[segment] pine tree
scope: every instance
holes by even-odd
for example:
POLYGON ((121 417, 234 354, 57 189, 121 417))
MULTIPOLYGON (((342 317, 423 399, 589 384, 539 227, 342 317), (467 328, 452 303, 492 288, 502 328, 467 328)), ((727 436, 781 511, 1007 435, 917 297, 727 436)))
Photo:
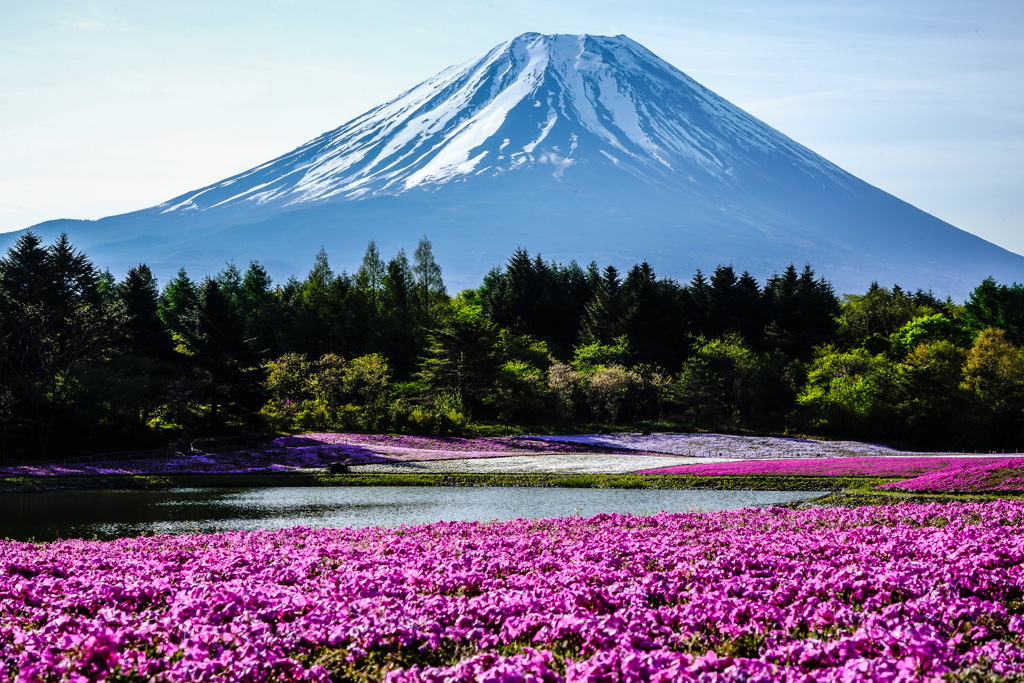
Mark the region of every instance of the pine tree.
POLYGON ((446 290, 442 278, 441 268, 436 262, 432 250, 432 244, 425 235, 419 242, 415 251, 412 268, 415 280, 416 297, 421 318, 429 324, 432 320, 433 316, 432 310, 435 305, 441 302, 446 294, 446 290))
POLYGON ((182 330, 182 321, 195 305, 197 300, 196 284, 189 278, 185 269, 181 268, 174 279, 169 281, 162 292, 158 308, 158 312, 162 321, 172 333, 180 334, 182 330))
POLYGON ((31 231, 27 231, 15 243, 0 262, 0 303, 7 306, 19 303, 41 303, 47 298, 52 282, 47 251, 38 235, 31 231))
POLYGON ((383 311, 382 332, 378 337, 380 349, 390 362, 399 377, 408 377, 415 369, 424 341, 422 330, 416 323, 413 307, 414 276, 404 249, 400 249, 396 255, 388 262, 382 282, 381 298, 383 311))
POLYGON ((51 281, 49 295, 44 303, 58 316, 66 316, 75 308, 82 305, 98 307, 100 303, 99 273, 87 256, 73 247, 66 233, 62 233, 48 249, 48 265, 51 281))
POLYGON ((688 285, 684 290, 684 303, 685 317, 688 322, 690 334, 694 336, 707 335, 711 332, 711 289, 707 279, 699 267, 688 285))
POLYGON ((616 338, 626 335, 632 310, 623 290, 617 269, 609 264, 605 269, 591 300, 586 306, 582 323, 581 340, 585 343, 597 343, 611 345, 616 338))
POLYGON ((241 304, 240 300, 242 287, 242 274, 238 267, 232 262, 228 262, 225 266, 217 275, 215 279, 219 289, 228 302, 241 313, 241 304))
POLYGON ((375 314, 379 312, 380 303, 380 294, 383 287, 383 282, 387 272, 387 268, 379 253, 374 240, 370 239, 360 267, 357 271, 354 279, 356 288, 363 292, 369 300, 371 311, 375 314))
POLYGON ((159 315, 159 293, 156 280, 147 264, 140 264, 128 270, 123 281, 115 286, 114 294, 122 306, 127 319, 124 328, 123 351, 133 355, 141 355, 158 361, 169 361, 172 356, 172 343, 166 327, 159 315))
POLYGON ((126 317, 119 339, 109 355, 107 372, 96 380, 107 397, 105 402, 106 422, 133 439, 144 439, 148 422, 153 416, 158 407, 167 403, 169 383, 180 374, 180 356, 174 352, 171 334, 159 316, 159 292, 156 279, 147 265, 141 264, 130 269, 122 282, 114 284, 110 295, 126 317))
POLYGON ((65 433, 60 428, 74 411, 81 387, 81 375, 91 361, 98 360, 123 323, 123 317, 105 307, 98 288, 99 275, 92 263, 72 246, 64 233, 49 247, 43 249, 38 236, 30 232, 22 236, 0 262, 0 376, 28 423, 34 427, 37 438, 36 453, 44 458, 49 451, 53 435, 65 433))
POLYGON ((261 358, 266 359, 276 356, 278 331, 283 322, 281 315, 279 300, 272 288, 272 280, 266 270, 259 262, 254 260, 250 262, 242 280, 238 301, 244 324, 246 340, 261 358))
POLYGON ((245 342, 243 320, 215 280, 207 277, 199 287, 196 304, 182 320, 184 339, 190 355, 190 363, 197 372, 197 378, 209 408, 210 427, 219 428, 225 421, 225 410, 241 415, 251 414, 261 402, 258 381, 261 373, 254 367, 258 361, 245 342))

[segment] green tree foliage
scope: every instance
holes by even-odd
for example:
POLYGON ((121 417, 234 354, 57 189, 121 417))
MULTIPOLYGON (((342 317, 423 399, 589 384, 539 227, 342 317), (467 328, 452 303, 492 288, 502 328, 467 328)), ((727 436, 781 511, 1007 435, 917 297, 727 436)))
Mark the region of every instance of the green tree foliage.
POLYGON ((723 378, 711 366, 707 359, 692 358, 683 365, 672 391, 673 401, 684 424, 692 428, 709 429, 720 428, 728 424, 731 415, 725 400, 725 384, 723 378))
POLYGON ((908 295, 898 286, 890 289, 880 286, 877 282, 872 284, 864 295, 845 295, 839 318, 839 337, 847 347, 860 346, 874 353, 879 353, 889 348, 891 336, 912 320, 919 317, 925 317, 938 312, 926 301, 912 295, 908 295))
POLYGON ((545 341, 554 352, 563 357, 569 353, 576 342, 584 309, 593 294, 591 283, 586 273, 573 261, 567 266, 544 262, 539 255, 532 259, 526 250, 517 249, 504 268, 492 270, 484 279, 478 293, 483 314, 492 322, 517 334, 527 334, 545 341))
POLYGON ((679 357, 679 342, 686 334, 685 320, 683 316, 683 298, 681 290, 676 281, 657 279, 653 268, 644 261, 630 269, 623 283, 623 294, 626 300, 625 308, 629 311, 626 328, 626 333, 635 359, 639 362, 667 367, 677 364, 679 357))
POLYGON ((273 288, 272 280, 264 267, 258 261, 251 261, 242 279, 236 300, 238 309, 243 321, 244 337, 254 352, 262 358, 266 358, 276 353, 279 347, 280 328, 284 323, 282 304, 281 299, 273 288))
POLYGON ((329 353, 345 356, 357 351, 359 343, 356 333, 362 321, 351 315, 351 303, 349 295, 353 288, 351 278, 344 272, 336 274, 330 264, 326 250, 322 247, 316 255, 311 269, 304 280, 296 284, 286 305, 289 310, 291 323, 285 345, 291 349, 312 356, 319 356, 329 353))
POLYGON ((506 361, 498 367, 495 374, 494 391, 489 398, 495 407, 499 419, 507 425, 520 421, 531 421, 541 417, 546 403, 547 393, 547 385, 544 372, 529 361, 515 359, 506 361))
POLYGON ((182 334, 189 367, 193 371, 201 393, 201 400, 207 408, 207 427, 214 429, 222 428, 227 420, 253 414, 263 403, 261 382, 262 373, 258 366, 258 359, 245 340, 243 319, 237 309, 221 289, 218 281, 207 277, 199 287, 196 303, 182 318, 182 334))
POLYGON ((699 337, 694 341, 692 355, 684 364, 674 391, 675 402, 691 425, 706 428, 735 428, 743 424, 760 425, 771 419, 777 420, 789 410, 794 400, 792 388, 785 383, 785 372, 778 359, 767 353, 758 353, 737 332, 729 332, 719 338, 710 340, 699 337))
POLYGON ((126 319, 121 347, 127 355, 142 356, 157 361, 167 362, 172 358, 173 346, 169 331, 160 316, 160 301, 158 283, 147 264, 140 264, 128 270, 121 283, 115 285, 113 291, 123 309, 126 319))
POLYGON ((934 313, 929 315, 918 316, 910 320, 892 335, 890 340, 891 348, 894 357, 900 359, 904 358, 922 344, 928 344, 940 341, 948 341, 955 346, 964 347, 970 345, 970 335, 957 321, 951 319, 946 313, 934 313))
POLYGON ((75 432, 75 417, 94 408, 82 400, 87 393, 84 383, 90 365, 104 363, 104 352, 124 323, 123 313, 99 294, 99 273, 87 258, 71 246, 66 234, 62 234, 51 246, 44 248, 38 235, 27 231, 0 261, 0 390, 10 397, 12 416, 7 422, 17 421, 22 437, 34 431, 35 451, 45 457, 51 450, 54 434, 69 439, 75 432))
POLYGON ((387 427, 388 411, 389 386, 392 374, 387 359, 379 354, 373 353, 354 359, 349 363, 345 377, 345 387, 348 393, 361 410, 360 427, 367 430, 380 430, 387 427))
POLYGON ((429 325, 435 318, 436 311, 446 298, 446 290, 442 277, 441 269, 434 257, 430 240, 425 235, 419 242, 415 251, 412 269, 414 281, 414 298, 420 319, 429 325))
POLYGON ((623 287, 618 271, 614 266, 609 265, 605 268, 601 277, 596 283, 593 298, 585 305, 580 338, 585 343, 610 343, 613 339, 626 335, 633 312, 632 303, 623 287))
POLYGON ((182 320, 188 311, 192 310, 196 303, 198 295, 195 283, 190 279, 185 269, 181 268, 174 279, 168 282, 163 291, 158 307, 159 316, 171 333, 179 335, 182 331, 182 320))
POLYGON ((593 368, 608 365, 617 364, 622 365, 627 363, 631 355, 631 351, 628 339, 624 334, 612 340, 611 344, 603 344, 597 341, 575 347, 572 365, 577 371, 586 372, 593 368))
POLYGON ((823 278, 816 278, 813 269, 807 264, 798 276, 795 266, 789 265, 782 275, 776 275, 768 279, 761 296, 766 312, 765 338, 771 341, 770 347, 778 350, 788 357, 803 360, 809 359, 815 347, 832 339, 836 331, 836 317, 840 312, 839 303, 830 284, 823 278))
POLYGON ((425 332, 417 323, 413 304, 414 275, 403 248, 395 256, 388 261, 382 281, 381 302, 386 315, 380 323, 380 333, 377 337, 379 349, 384 356, 390 359, 395 370, 400 376, 407 377, 415 370, 421 348, 425 345, 425 332))
POLYGON ((993 278, 989 277, 980 284, 971 294, 963 309, 965 326, 976 334, 987 328, 1003 329, 1007 340, 1018 346, 1024 344, 1024 285, 1016 283, 1010 286, 998 284, 993 278))
POLYGON ((269 397, 261 412, 275 427, 284 429, 323 430, 363 430, 382 431, 391 427, 389 409, 391 370, 386 359, 378 354, 371 354, 348 361, 334 354, 326 354, 314 362, 299 354, 289 353, 265 363, 266 385, 269 397))
POLYGON ((482 406, 485 395, 494 380, 497 367, 495 352, 498 335, 496 327, 482 316, 479 307, 468 305, 456 299, 437 326, 429 332, 426 354, 422 360, 418 376, 432 402, 445 395, 457 397, 471 410, 482 406))
POLYGON ((805 410, 810 426, 838 435, 860 435, 871 438, 892 434, 897 420, 898 389, 895 369, 891 361, 883 354, 873 355, 864 347, 844 351, 829 345, 818 348, 808 375, 807 382, 796 400, 805 410))
POLYGON ((112 294, 124 317, 119 337, 107 354, 108 361, 103 368, 93 367, 93 384, 97 401, 106 405, 107 413, 104 422, 113 430, 126 432, 139 442, 145 442, 148 422, 157 415, 162 405, 167 402, 170 383, 181 369, 170 331, 159 316, 159 291, 157 281, 147 265, 139 264, 129 270, 122 281, 113 286, 112 294))
POLYGON ((985 328, 978 336, 973 345, 967 352, 963 372, 962 386, 973 399, 976 412, 975 420, 991 437, 994 444, 1017 441, 1021 438, 1024 427, 1024 358, 1020 349, 1009 341, 1004 331, 993 328, 985 328))
POLYGON ((948 340, 940 338, 917 343, 897 367, 897 379, 900 392, 900 402, 896 410, 902 421, 901 436, 906 438, 908 442, 942 450, 948 450, 958 446, 969 446, 972 440, 969 436, 975 427, 968 415, 970 408, 969 397, 961 386, 967 351, 948 340))
POLYGON ((521 249, 477 287, 449 300, 429 240, 420 240, 411 263, 402 250, 386 261, 371 241, 354 275, 335 271, 322 248, 307 275, 275 285, 258 261, 242 272, 231 263, 197 285, 183 269, 159 292, 150 268, 140 263, 119 282, 109 272, 100 274, 64 235, 48 246, 27 232, 0 262, 0 449, 43 456, 74 434, 77 446, 127 448, 177 438, 252 430, 393 430, 445 434, 464 433, 473 419, 514 425, 559 422, 602 429, 664 418, 683 426, 711 429, 801 430, 932 447, 1019 447, 1024 436, 1024 364, 1020 351, 1020 286, 984 281, 963 308, 924 292, 874 286, 839 302, 828 283, 810 268, 789 267, 763 284, 728 265, 715 266, 709 277, 699 270, 685 285, 658 276, 647 262, 619 269, 550 263, 521 249))
POLYGON ((384 281, 387 274, 387 267, 382 259, 374 241, 370 240, 360 266, 355 275, 354 282, 357 289, 364 294, 369 303, 371 312, 376 316, 380 312, 381 294, 384 287, 384 281))

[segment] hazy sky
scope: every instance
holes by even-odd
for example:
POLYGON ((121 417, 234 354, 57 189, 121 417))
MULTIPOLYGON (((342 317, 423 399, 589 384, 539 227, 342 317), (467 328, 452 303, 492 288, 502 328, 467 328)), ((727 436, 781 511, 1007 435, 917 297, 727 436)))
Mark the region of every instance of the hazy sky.
POLYGON ((53 218, 95 218, 145 208, 269 160, 387 100, 450 65, 462 63, 523 32, 626 34, 725 98, 852 173, 942 219, 1016 252, 1024 253, 1024 5, 1021 0, 885 0, 663 1, 557 0, 402 2, 336 2, 243 0, 103 1, 0 0, 0 231, 19 229, 53 218))

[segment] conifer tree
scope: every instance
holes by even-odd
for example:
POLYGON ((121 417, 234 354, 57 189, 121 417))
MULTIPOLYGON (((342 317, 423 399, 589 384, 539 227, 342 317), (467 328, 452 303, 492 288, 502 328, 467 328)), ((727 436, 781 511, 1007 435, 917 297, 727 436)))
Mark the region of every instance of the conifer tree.
POLYGON ((175 278, 169 281, 162 292, 158 308, 158 312, 162 321, 172 333, 178 334, 182 333, 182 320, 191 310, 195 306, 197 299, 196 285, 189 277, 185 269, 180 268, 175 278))
POLYGON ((98 290, 99 275, 92 263, 72 246, 66 234, 61 234, 52 246, 43 249, 39 237, 29 231, 20 238, 0 262, 0 363, 0 385, 6 385, 37 437, 36 453, 44 458, 49 452, 53 435, 65 433, 61 428, 74 410, 74 405, 81 392, 81 375, 90 362, 101 358, 103 351, 123 323, 123 318, 104 306, 98 290))
POLYGON ((20 303, 41 303, 47 298, 51 283, 48 254, 38 234, 28 230, 14 243, 0 263, 0 305, 10 306, 20 303))
POLYGON ((246 340, 261 358, 265 359, 276 356, 278 344, 277 340, 279 329, 284 323, 282 318, 280 301, 272 288, 272 280, 266 270, 259 262, 254 260, 249 265, 243 277, 238 297, 238 306, 243 319, 246 340))
POLYGON ((446 290, 442 278, 441 268, 437 263, 433 254, 431 243, 425 235, 419 242, 415 251, 412 268, 415 280, 416 297, 418 304, 421 318, 429 324, 433 318, 432 310, 436 303, 440 303, 446 294, 446 290))
POLYGON ((387 267, 381 258, 374 240, 370 239, 361 264, 354 278, 356 288, 365 294, 370 304, 371 311, 375 316, 379 311, 381 290, 383 286, 383 281, 387 271, 387 267))
POLYGON ((219 428, 231 412, 240 415, 250 414, 262 403, 258 383, 261 373, 256 367, 257 359, 244 340, 244 323, 239 313, 220 289, 217 281, 207 277, 199 287, 196 304, 183 319, 183 334, 190 356, 190 363, 197 372, 198 383, 202 388, 205 401, 209 408, 209 427, 219 428))
POLYGON ((614 339, 627 334, 629 321, 632 312, 631 307, 622 289, 618 271, 614 266, 609 265, 605 269, 591 300, 586 306, 582 324, 581 340, 585 343, 597 342, 610 345, 614 339))
POLYGON ((159 293, 156 280, 147 264, 140 264, 129 269, 123 281, 115 286, 114 293, 122 306, 126 317, 126 322, 124 328, 123 349, 126 353, 145 356, 154 360, 169 361, 172 356, 172 343, 167 329, 159 315, 159 293))

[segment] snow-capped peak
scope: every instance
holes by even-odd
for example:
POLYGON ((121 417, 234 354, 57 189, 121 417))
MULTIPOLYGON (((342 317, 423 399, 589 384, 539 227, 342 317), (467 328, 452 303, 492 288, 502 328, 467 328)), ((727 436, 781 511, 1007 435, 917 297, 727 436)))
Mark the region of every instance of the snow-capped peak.
POLYGON ((221 182, 172 200, 159 207, 163 213, 235 205, 272 203, 282 205, 329 200, 346 200, 432 189, 449 183, 525 171, 547 173, 556 181, 580 165, 610 165, 652 183, 689 181, 706 174, 725 181, 751 153, 785 157, 809 173, 841 174, 839 169, 712 93, 626 36, 548 35, 526 33, 463 65, 452 67, 378 107, 279 158, 221 182))

